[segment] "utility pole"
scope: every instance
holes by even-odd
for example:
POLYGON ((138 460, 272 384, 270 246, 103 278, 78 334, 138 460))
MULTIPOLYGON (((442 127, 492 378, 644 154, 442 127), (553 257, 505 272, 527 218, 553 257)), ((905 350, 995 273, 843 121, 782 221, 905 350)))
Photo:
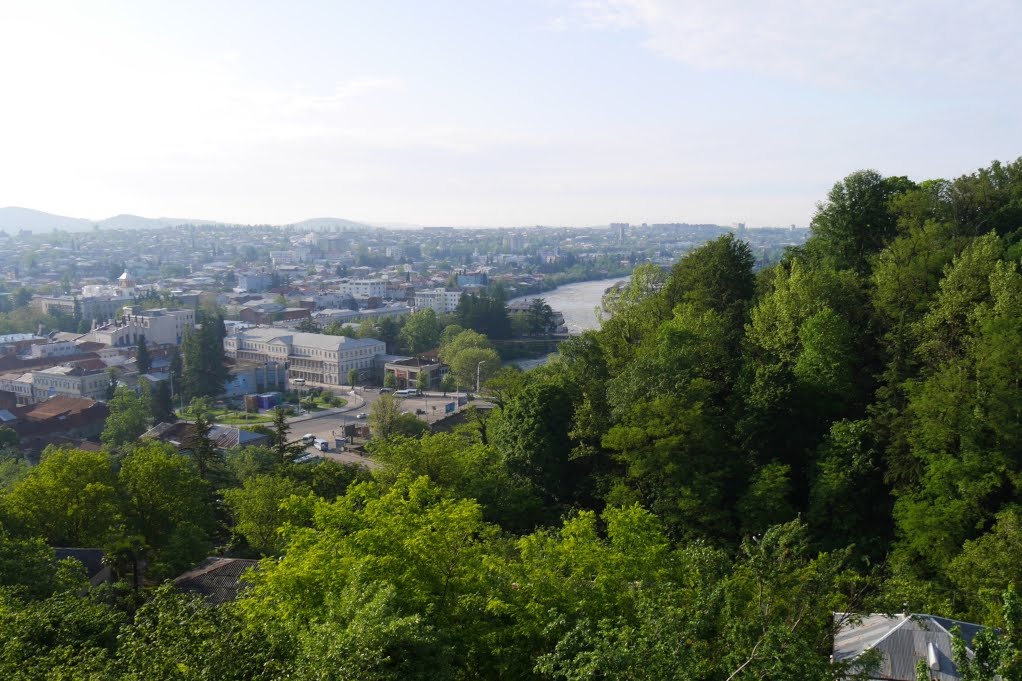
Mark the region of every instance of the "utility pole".
POLYGON ((481 366, 487 362, 485 361, 480 361, 477 365, 477 375, 476 390, 477 396, 480 391, 480 380, 481 366))

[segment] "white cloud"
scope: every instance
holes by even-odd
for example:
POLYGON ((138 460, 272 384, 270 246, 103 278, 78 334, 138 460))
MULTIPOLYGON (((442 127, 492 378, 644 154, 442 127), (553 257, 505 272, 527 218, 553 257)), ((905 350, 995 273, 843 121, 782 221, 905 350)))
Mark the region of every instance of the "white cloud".
POLYGON ((969 80, 989 81, 1020 73, 1022 45, 1017 39, 1017 28, 1022 22, 1022 5, 1014 0, 897 0, 857 0, 853 3, 812 0, 679 0, 586 0, 572 4, 570 13, 555 20, 553 26, 605 30, 639 30, 645 34, 644 43, 650 50, 701 69, 742 71, 824 84, 910 88, 927 87, 943 82, 968 85, 969 80))

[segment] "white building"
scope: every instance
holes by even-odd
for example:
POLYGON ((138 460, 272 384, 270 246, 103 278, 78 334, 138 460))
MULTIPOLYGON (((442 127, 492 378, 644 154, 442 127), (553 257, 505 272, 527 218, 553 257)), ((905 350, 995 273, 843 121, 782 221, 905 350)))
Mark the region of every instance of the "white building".
POLYGON ((438 314, 452 313, 456 310, 463 294, 461 290, 455 290, 440 288, 416 291, 415 295, 415 307, 416 311, 428 308, 432 309, 438 314))
POLYGON ((32 377, 32 388, 35 401, 41 401, 53 396, 59 395, 75 397, 83 397, 95 400, 104 400, 110 382, 106 370, 88 370, 78 367, 58 366, 51 368, 30 372, 32 377))
POLYGON ((357 297, 369 298, 376 297, 383 298, 386 294, 387 282, 380 279, 353 279, 351 280, 342 280, 339 288, 341 293, 357 297))
POLYGON ((16 394, 17 405, 22 405, 33 404, 35 401, 33 393, 33 376, 29 373, 14 372, 6 374, 0 375, 0 390, 10 392, 16 394))
POLYGON ((161 309, 143 310, 137 306, 125 306, 123 312, 123 317, 121 321, 109 323, 93 331, 87 336, 88 340, 114 347, 123 347, 136 345, 140 336, 144 337, 149 345, 180 345, 186 329, 195 327, 195 310, 175 310, 161 309))
POLYGON ((279 363, 287 362, 289 380, 302 379, 314 383, 329 385, 348 384, 348 374, 353 369, 358 371, 361 379, 368 377, 372 370, 374 355, 386 353, 385 342, 373 339, 358 339, 305 332, 287 332, 274 328, 254 328, 237 331, 224 339, 225 354, 233 359, 260 362, 275 361, 279 363))
POLYGON ((29 357, 34 358, 39 358, 58 357, 72 355, 78 353, 78 349, 74 342, 68 341, 55 341, 57 342, 42 343, 30 346, 29 351, 29 357))

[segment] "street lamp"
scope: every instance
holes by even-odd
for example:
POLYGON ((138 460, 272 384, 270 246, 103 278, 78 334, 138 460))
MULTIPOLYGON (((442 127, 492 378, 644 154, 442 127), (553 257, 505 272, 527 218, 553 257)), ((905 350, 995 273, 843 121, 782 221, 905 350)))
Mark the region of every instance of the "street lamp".
POLYGON ((477 365, 477 376, 476 393, 478 394, 480 391, 480 378, 481 366, 487 362, 485 361, 479 361, 477 365))
POLYGON ((302 415, 302 388, 305 383, 305 378, 297 378, 292 380, 298 389, 298 415, 302 415))

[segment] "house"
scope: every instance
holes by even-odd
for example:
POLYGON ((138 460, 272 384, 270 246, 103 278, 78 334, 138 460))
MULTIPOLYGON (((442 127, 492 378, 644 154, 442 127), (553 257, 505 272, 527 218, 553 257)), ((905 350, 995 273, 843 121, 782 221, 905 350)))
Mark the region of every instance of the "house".
POLYGON ((844 662, 857 659, 873 651, 879 655, 879 666, 869 678, 879 681, 916 681, 916 665, 921 660, 925 660, 931 681, 954 681, 962 679, 952 658, 952 629, 958 627, 965 642, 967 654, 972 657, 972 639, 985 627, 926 614, 908 614, 892 615, 880 614, 858 615, 847 613, 834 613, 835 631, 832 662, 844 662))
POLYGON ((54 549, 57 560, 75 559, 82 564, 85 570, 86 578, 91 586, 97 586, 103 583, 113 583, 114 579, 110 565, 105 562, 105 555, 102 549, 94 548, 79 548, 57 547, 54 549))
MULTIPOLYGON (((216 424, 211 427, 209 436, 218 450, 227 450, 237 447, 268 445, 270 441, 270 436, 263 434, 249 431, 236 427, 216 424)), ((141 436, 140 440, 156 440, 170 444, 182 452, 190 451, 191 441, 195 436, 194 425, 186 422, 168 423, 164 422, 156 425, 141 436)))
POLYGON ((44 442, 48 438, 62 436, 74 438, 87 438, 98 437, 104 427, 109 411, 104 403, 85 398, 65 396, 56 396, 40 403, 9 410, 16 419, 12 426, 22 439, 22 444, 30 446, 44 442))
POLYGON ((216 557, 209 557, 193 569, 181 575, 174 580, 174 586, 177 590, 200 595, 212 606, 234 601, 238 595, 247 586, 241 580, 243 574, 250 569, 258 569, 259 561, 243 559, 216 557))

